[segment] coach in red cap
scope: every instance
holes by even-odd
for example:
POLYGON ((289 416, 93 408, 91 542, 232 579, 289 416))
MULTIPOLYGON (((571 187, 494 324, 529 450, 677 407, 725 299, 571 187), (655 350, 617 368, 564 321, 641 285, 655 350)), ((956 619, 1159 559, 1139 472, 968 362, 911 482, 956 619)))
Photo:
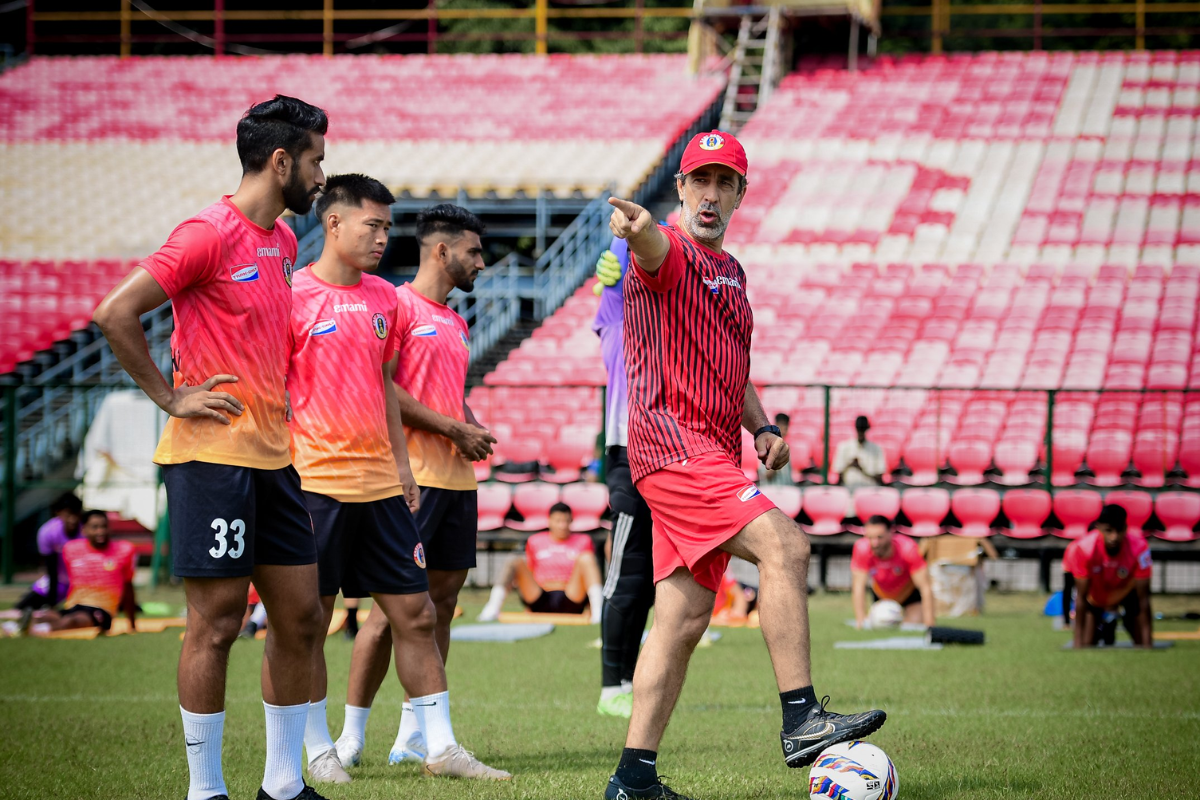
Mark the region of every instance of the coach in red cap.
POLYGON ((883 711, 836 715, 817 702, 810 675, 807 575, 810 547, 804 533, 746 478, 740 468, 741 426, 752 432, 759 458, 769 470, 786 466, 789 451, 777 427, 770 424, 749 378, 753 315, 746 293, 746 275, 737 260, 722 249, 726 228, 747 191, 747 157, 741 144, 729 132, 713 131, 696 135, 686 148, 675 182, 681 204, 679 228, 657 225, 647 209, 614 197, 610 229, 629 244, 632 266, 625 278, 625 347, 629 394, 628 459, 635 484, 652 511, 656 607, 654 623, 635 672, 633 711, 625 749, 606 790, 606 799, 681 797, 660 782, 656 767, 658 746, 683 684, 690 655, 707 627, 716 592, 732 554, 756 564, 760 573, 760 621, 777 679, 783 713, 781 739, 787 766, 806 767, 828 745, 869 735, 885 722, 883 711))

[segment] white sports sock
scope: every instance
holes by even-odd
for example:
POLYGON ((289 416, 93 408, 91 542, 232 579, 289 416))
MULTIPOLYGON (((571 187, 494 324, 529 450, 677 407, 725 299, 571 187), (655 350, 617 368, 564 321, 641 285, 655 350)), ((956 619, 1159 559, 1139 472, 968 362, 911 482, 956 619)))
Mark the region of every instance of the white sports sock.
POLYGON ((327 699, 323 698, 319 701, 310 703, 308 707, 304 736, 304 745, 307 752, 308 763, 311 764, 318 758, 335 747, 328 730, 327 719, 327 699))
POLYGON ((603 588, 599 583, 588 588, 587 593, 591 612, 592 624, 598 624, 601 620, 602 610, 604 601, 603 596, 603 588))
POLYGON ((211 797, 228 793, 223 779, 221 758, 225 712, 198 714, 186 711, 181 705, 180 710, 182 719, 190 777, 188 800, 207 800, 211 797))
POLYGON ((267 619, 267 612, 264 604, 260 602, 256 605, 251 614, 250 621, 254 622, 257 628, 261 629, 265 626, 267 619))
POLYGON ((411 699, 412 706, 420 730, 426 742, 428 757, 435 758, 457 743, 451 726, 448 691, 440 693, 411 699))
POLYGON ((402 715, 395 743, 394 742, 393 749, 403 749, 414 734, 421 735, 421 730, 412 705, 410 701, 405 701, 402 706, 402 715))
POLYGON ((625 693, 632 693, 633 689, 633 685, 632 681, 622 680, 621 685, 622 691, 625 693))
POLYGON ((360 745, 365 744, 365 728, 371 711, 370 707, 363 708, 346 704, 344 723, 340 739, 355 739, 360 745))
POLYGON ((615 686, 608 686, 602 687, 602 690, 600 698, 602 700, 608 700, 625 693, 624 689, 619 685, 615 686))
POLYGON ((501 610, 507 595, 507 590, 504 586, 497 584, 492 587, 490 594, 489 599, 481 613, 479 618, 486 621, 496 619, 501 610))
POLYGON ((266 794, 275 800, 293 800, 303 789, 303 750, 309 703, 287 706, 276 706, 263 702, 266 720, 266 762, 262 787, 266 794))

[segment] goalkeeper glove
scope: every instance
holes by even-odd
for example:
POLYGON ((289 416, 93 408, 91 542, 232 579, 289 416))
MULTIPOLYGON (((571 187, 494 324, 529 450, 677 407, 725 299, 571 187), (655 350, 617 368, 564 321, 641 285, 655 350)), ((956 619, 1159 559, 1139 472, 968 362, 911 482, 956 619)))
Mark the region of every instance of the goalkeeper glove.
POLYGON ((599 279, 593 290, 598 297, 602 292, 604 287, 612 287, 621 280, 621 266, 615 254, 610 250, 606 250, 600 257, 597 263, 595 276, 599 279))

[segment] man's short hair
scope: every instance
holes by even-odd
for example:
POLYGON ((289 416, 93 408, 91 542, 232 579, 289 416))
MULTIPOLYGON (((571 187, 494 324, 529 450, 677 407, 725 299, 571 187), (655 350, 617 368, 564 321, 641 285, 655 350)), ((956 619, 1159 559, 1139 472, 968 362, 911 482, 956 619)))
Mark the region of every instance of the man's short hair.
POLYGON ((237 125, 237 150, 244 174, 254 174, 265 168, 273 151, 282 148, 296 160, 311 143, 313 134, 326 135, 329 120, 322 109, 290 96, 276 95, 273 99, 255 105, 245 112, 237 125))
POLYGON ((560 501, 551 506, 548 513, 550 514, 559 513, 573 514, 571 507, 567 504, 560 501))
POLYGON ((891 528, 893 522, 889 518, 881 514, 874 514, 869 517, 866 524, 875 525, 881 525, 889 529, 891 528))
POLYGON ((865 431, 871 428, 869 420, 866 416, 860 415, 855 419, 855 427, 856 431, 865 431))
POLYGON ((774 420, 775 425, 790 424, 790 417, 788 414, 780 412, 775 415, 774 420))
POLYGON ((95 509, 90 509, 82 513, 81 518, 81 524, 86 525, 91 518, 97 516, 103 517, 107 524, 108 518, 108 514, 106 511, 95 509))
POLYGON ((1106 525, 1116 530, 1124 530, 1127 526, 1127 511, 1122 507, 1115 504, 1108 504, 1103 507, 1099 516, 1093 526, 1106 525))
POLYGON ((476 215, 466 209, 450 203, 444 203, 424 209, 417 214, 416 223, 416 237, 419 243, 423 245, 428 237, 436 235, 446 235, 456 238, 469 231, 483 237, 486 227, 476 215))
POLYGON ((361 174, 352 173, 329 177, 315 204, 317 217, 322 220, 327 212, 333 205, 342 204, 361 208, 365 201, 375 202, 389 207, 396 201, 393 195, 380 181, 361 174))
POLYGON ((65 492, 56 498, 50 506, 50 513, 57 514, 63 511, 69 511, 75 514, 80 514, 83 508, 81 499, 72 492, 65 492))

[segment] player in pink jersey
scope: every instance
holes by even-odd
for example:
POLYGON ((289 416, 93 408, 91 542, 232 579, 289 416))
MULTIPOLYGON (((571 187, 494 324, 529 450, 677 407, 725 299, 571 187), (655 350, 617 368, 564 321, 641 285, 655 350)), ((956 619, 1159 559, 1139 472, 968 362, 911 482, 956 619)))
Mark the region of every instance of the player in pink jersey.
POLYGON ((1127 532, 1127 512, 1120 506, 1109 504, 1104 507, 1095 523, 1095 530, 1078 541, 1078 547, 1069 565, 1075 580, 1076 600, 1073 643, 1076 648, 1095 646, 1099 643, 1114 645, 1117 621, 1121 621, 1136 646, 1153 647, 1153 618, 1150 596, 1150 579, 1152 575, 1152 557, 1144 536, 1127 532))
MULTIPOLYGON (((316 533, 320 591, 327 629, 339 590, 347 597, 372 597, 394 633, 397 673, 414 706, 428 749, 422 773, 435 776, 508 780, 512 775, 483 765, 457 743, 450 722, 448 693, 443 662, 434 637, 435 610, 429 595, 424 548, 412 514, 419 506, 419 492, 412 476, 394 380, 396 365, 396 289, 373 274, 386 248, 394 198, 380 182, 361 175, 331 176, 316 207, 326 237, 320 259, 296 275, 291 325, 292 350, 288 377, 295 459, 316 533)), ((313 684, 305 740, 313 781, 345 783, 350 780, 328 731, 326 716, 327 674, 323 648, 314 650, 313 684)))
POLYGON ((590 605, 593 623, 599 624, 604 601, 599 568, 590 535, 571 532, 572 511, 567 504, 559 502, 550 507, 547 532, 534 534, 525 542, 525 557, 510 559, 500 580, 493 585, 489 600, 479 617, 482 622, 497 619, 509 589, 516 588, 523 604, 534 613, 556 613, 579 614, 590 605))
POLYGON ((893 533, 891 520, 881 515, 872 515, 864 528, 864 537, 854 543, 851 560, 852 598, 857 626, 861 628, 867 618, 867 602, 866 595, 868 584, 877 600, 893 600, 904 608, 904 621, 932 627, 935 623, 935 606, 932 587, 926 563, 919 551, 918 545, 909 537, 893 533))
MULTIPOLYGON (((445 304, 450 291, 470 292, 483 265, 481 238, 485 227, 475 215, 457 206, 442 204, 419 212, 415 228, 420 249, 420 265, 414 281, 398 288, 396 388, 407 438, 410 466, 422 494, 416 520, 424 547, 430 592, 437 614, 435 636, 444 661, 448 656, 450 623, 469 569, 476 564, 477 494, 472 461, 487 458, 495 439, 478 423, 465 402, 465 384, 470 352, 466 322, 445 304)), ((347 726, 341 738, 354 746, 343 747, 343 761, 354 761, 365 735, 364 719, 383 678, 392 649, 390 628, 381 610, 374 608, 355 641, 347 703, 347 726)), ((427 753, 412 705, 406 701, 390 762, 423 761, 427 753)))
POLYGON ((280 96, 250 108, 237 125, 237 149, 244 173, 237 190, 178 226, 158 252, 142 261, 102 302, 93 316, 125 370, 169 417, 154 459, 162 466, 169 504, 174 571, 185 582, 187 626, 177 674, 190 778, 188 800, 223 798, 227 795, 221 764, 228 652, 240 629, 251 576, 270 615, 262 677, 266 732, 266 763, 258 800, 313 800, 320 796, 303 782, 303 736, 311 682, 312 652, 321 631, 315 540, 296 471, 291 465, 284 384, 290 348, 291 277, 296 255, 296 236, 278 217, 286 210, 305 215, 323 183, 325 112, 295 98, 280 96), (170 299, 173 306, 172 383, 167 382, 150 356, 139 317, 170 299))

